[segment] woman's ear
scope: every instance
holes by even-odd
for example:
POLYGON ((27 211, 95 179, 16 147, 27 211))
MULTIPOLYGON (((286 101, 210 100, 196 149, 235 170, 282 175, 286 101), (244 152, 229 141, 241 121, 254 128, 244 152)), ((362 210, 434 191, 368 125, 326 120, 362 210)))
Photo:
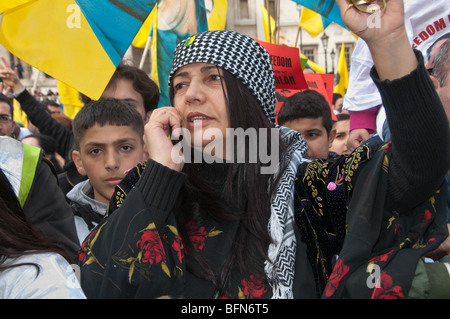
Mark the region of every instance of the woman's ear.
POLYGON ((85 170, 81 159, 80 152, 76 150, 75 149, 72 153, 72 159, 80 175, 86 176, 87 174, 85 170))

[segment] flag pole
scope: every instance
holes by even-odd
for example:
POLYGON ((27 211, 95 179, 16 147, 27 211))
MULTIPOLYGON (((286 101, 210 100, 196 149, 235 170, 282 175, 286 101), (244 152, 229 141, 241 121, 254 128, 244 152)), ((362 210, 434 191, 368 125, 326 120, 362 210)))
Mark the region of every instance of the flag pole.
POLYGON ((277 31, 277 39, 276 44, 279 44, 280 42, 280 27, 281 29, 280 20, 280 0, 277 0, 276 4, 276 8, 277 20, 275 27, 277 31), (278 29, 277 27, 278 25, 278 29))
POLYGON ((39 69, 35 69, 38 71, 36 75, 32 89, 32 93, 34 94, 35 89, 36 91, 38 81, 40 76, 41 72, 39 69))
POLYGON ((300 25, 297 30, 297 33, 295 43, 295 47, 298 47, 298 39, 300 35, 301 29, 300 25))
POLYGON ((271 16, 270 15, 269 0, 265 0, 265 4, 267 9, 268 22, 269 36, 269 43, 272 43, 272 38, 271 25, 270 20, 271 16))
POLYGON ((298 8, 300 7, 300 9, 298 9, 299 13, 299 24, 297 32, 296 40, 295 45, 295 47, 298 47, 298 40, 300 37, 300 44, 299 48, 301 53, 302 51, 302 27, 300 25, 301 14, 303 9, 304 8, 299 6, 301 5, 298 5, 297 9, 298 8))
POLYGON ((139 65, 139 69, 142 69, 144 64, 145 59, 147 55, 148 50, 150 45, 151 40, 151 36, 150 35, 147 39, 143 54, 141 58, 140 64, 139 65))
POLYGON ((300 52, 304 51, 303 50, 303 46, 302 35, 302 29, 303 28, 299 27, 300 35, 300 52))

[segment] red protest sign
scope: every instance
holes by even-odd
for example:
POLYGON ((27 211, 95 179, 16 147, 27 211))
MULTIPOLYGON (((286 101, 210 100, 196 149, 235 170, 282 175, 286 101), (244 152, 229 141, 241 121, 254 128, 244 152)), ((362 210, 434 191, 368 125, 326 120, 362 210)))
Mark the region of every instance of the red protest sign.
MULTIPOLYGON (((331 115, 333 120, 337 122, 337 118, 332 108, 333 85, 334 77, 332 74, 312 74, 308 73, 304 75, 305 79, 308 86, 307 89, 314 90, 323 95, 329 104, 330 105, 331 115)), ((284 89, 277 89, 276 92, 277 103, 276 114, 277 115, 285 100, 296 93, 303 91, 304 90, 284 89)))
POLYGON ((300 90, 308 88, 301 66, 299 50, 298 48, 281 45, 278 45, 256 40, 258 42, 265 48, 270 55, 274 72, 276 83, 276 89, 285 89, 300 90))
POLYGON ((330 77, 325 77, 324 74, 317 74, 307 73, 309 74, 305 74, 305 78, 308 85, 308 88, 316 91, 323 95, 328 102, 330 106, 333 121, 337 121, 337 118, 332 108, 333 85, 330 84, 330 77), (325 83, 327 84, 327 87, 325 87, 325 83), (326 82, 323 81, 325 79, 326 82))
POLYGON ((276 112, 276 122, 278 125, 278 119, 277 121, 278 115, 278 113, 283 104, 285 100, 294 94, 298 92, 300 92, 303 90, 299 90, 281 89, 276 89, 276 97, 277 101, 276 112))
POLYGON ((333 97, 334 83, 334 74, 321 74, 325 89, 327 93, 327 102, 328 100, 331 106, 332 104, 333 97))

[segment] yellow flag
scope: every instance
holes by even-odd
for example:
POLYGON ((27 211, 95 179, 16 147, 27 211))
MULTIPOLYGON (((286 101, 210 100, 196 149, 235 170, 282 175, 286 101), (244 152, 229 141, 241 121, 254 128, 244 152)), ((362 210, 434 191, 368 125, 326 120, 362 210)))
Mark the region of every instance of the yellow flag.
POLYGON ((261 5, 263 22, 265 35, 265 41, 269 43, 274 43, 274 31, 276 27, 276 24, 274 19, 270 16, 269 16, 268 12, 264 6, 265 5, 261 5), (270 37, 269 34, 269 17, 270 19, 270 37))
POLYGON ((21 5, 35 0, 1 0, 0 7, 0 14, 7 10, 12 9, 21 5))
POLYGON ((225 30, 227 11, 227 0, 216 0, 212 2, 214 3, 214 5, 209 18, 208 21, 208 30, 225 30))
POLYGON ((27 127, 27 117, 25 113, 25 112, 22 111, 20 106, 16 99, 14 99, 13 102, 14 113, 13 115, 14 121, 21 124, 25 127, 27 127))
POLYGON ((334 90, 335 93, 339 93, 344 97, 346 93, 348 86, 348 80, 349 82, 348 74, 347 65, 345 57, 345 49, 344 44, 342 44, 338 65, 337 73, 336 82, 337 83, 334 90))
POLYGON ((89 24, 75 0, 40 0, 38 1, 31 1, 3 13, 0 31, 0 43, 10 52, 20 59, 57 79, 69 84, 93 99, 99 98, 116 68, 112 61, 89 24))
POLYGON ((156 27, 157 15, 157 5, 155 5, 150 14, 144 22, 144 23, 141 28, 136 35, 132 43, 133 46, 141 48, 145 48, 147 42, 150 35, 150 33, 152 26, 156 27))
POLYGON ((301 13, 299 24, 299 26, 309 33, 313 38, 320 34, 320 33, 324 31, 324 26, 321 15, 305 7, 303 7, 301 13))
POLYGON ((64 114, 73 119, 78 112, 83 106, 83 104, 79 98, 79 92, 66 84, 58 80, 58 90, 60 102, 63 106, 64 110, 64 114))

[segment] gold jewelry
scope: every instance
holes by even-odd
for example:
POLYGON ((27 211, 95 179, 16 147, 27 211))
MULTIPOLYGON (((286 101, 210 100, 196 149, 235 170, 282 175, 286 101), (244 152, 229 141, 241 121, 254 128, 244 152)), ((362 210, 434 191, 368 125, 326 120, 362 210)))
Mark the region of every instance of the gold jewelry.
POLYGON ((343 14, 344 17, 345 15, 349 9, 355 6, 353 3, 350 3, 346 9, 343 14))
MULTIPOLYGON (((372 13, 372 11, 369 11, 368 8, 371 4, 378 4, 378 1, 376 0, 348 0, 350 4, 349 5, 344 13, 344 15, 349 8, 354 7, 358 10, 362 12, 368 13, 372 13)), ((382 3, 381 7, 380 5, 380 10, 384 10, 386 7, 386 0, 383 0, 382 3)))

